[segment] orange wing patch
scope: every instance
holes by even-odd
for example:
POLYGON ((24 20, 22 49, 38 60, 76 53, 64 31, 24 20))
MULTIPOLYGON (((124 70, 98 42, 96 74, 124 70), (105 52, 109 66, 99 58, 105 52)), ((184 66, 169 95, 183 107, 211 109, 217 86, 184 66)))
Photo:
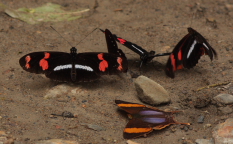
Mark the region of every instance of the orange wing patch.
POLYGON ((126 133, 144 133, 149 132, 153 130, 153 128, 125 128, 124 131, 126 133))
POLYGON ((30 62, 31 61, 31 57, 29 55, 25 57, 26 65, 25 66, 28 70, 30 67, 29 61, 30 62))
POLYGON ((46 59, 50 58, 50 53, 45 52, 45 54, 44 58, 40 60, 39 64, 42 68, 42 70, 47 70, 49 67, 48 61, 46 59))
POLYGON ((100 53, 99 55, 98 53, 98 59, 101 60, 102 60, 99 64, 99 70, 105 72, 108 67, 108 63, 105 59, 104 61, 103 54, 104 53, 100 53))

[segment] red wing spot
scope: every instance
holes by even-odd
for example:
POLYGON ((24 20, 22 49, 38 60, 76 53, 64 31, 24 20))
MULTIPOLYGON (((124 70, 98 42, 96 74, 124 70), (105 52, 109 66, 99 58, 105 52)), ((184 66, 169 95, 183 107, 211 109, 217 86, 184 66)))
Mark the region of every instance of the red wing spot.
POLYGON ((182 60, 182 53, 181 49, 178 53, 178 59, 181 60, 182 60))
POLYGON ((183 65, 182 64, 178 66, 177 69, 183 69, 183 65))
POLYGON ((44 60, 45 59, 51 58, 50 57, 50 53, 45 52, 44 60))
POLYGON ((100 62, 99 67, 100 71, 104 71, 102 72, 106 71, 106 68, 108 68, 108 62, 105 60, 104 60, 100 62))
POLYGON ((45 52, 45 54, 44 58, 40 60, 39 64, 42 68, 42 70, 47 70, 49 67, 48 61, 46 59, 50 58, 50 53, 45 52))
POLYGON ((100 60, 104 60, 103 55, 103 53, 99 53, 101 54, 98 54, 98 59, 100 60))
POLYGON ((99 70, 105 72, 108 67, 108 63, 105 59, 104 61, 103 54, 104 53, 100 53, 99 55, 98 53, 98 59, 101 60, 102 60, 99 64, 99 70))
POLYGON ((123 44, 127 41, 121 38, 117 38, 121 44, 123 44))
POLYGON ((205 53, 205 49, 203 47, 199 50, 201 50, 201 55, 209 55, 205 53))
POLYGON ((28 70, 30 67, 29 61, 30 62, 31 61, 31 57, 29 55, 25 57, 26 65, 25 66, 28 70))
POLYGON ((170 57, 171 59, 171 63, 173 67, 173 71, 176 71, 176 61, 174 57, 174 54, 171 54, 170 57))
POLYGON ((117 69, 121 71, 122 69, 123 71, 122 62, 123 62, 122 58, 118 57, 117 60, 117 61, 119 65, 117 69))
POLYGON ((45 70, 48 69, 49 65, 48 67, 48 61, 44 59, 40 60, 40 65, 44 71, 45 70))

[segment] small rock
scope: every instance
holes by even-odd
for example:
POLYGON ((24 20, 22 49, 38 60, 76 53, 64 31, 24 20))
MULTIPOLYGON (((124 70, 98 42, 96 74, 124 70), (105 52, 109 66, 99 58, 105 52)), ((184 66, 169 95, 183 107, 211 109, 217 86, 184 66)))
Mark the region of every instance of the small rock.
POLYGON ((187 132, 189 128, 186 126, 184 128, 185 133, 186 132, 187 132))
POLYGON ((14 142, 14 141, 13 137, 7 135, 4 131, 0 131, 0 144, 13 144, 14 142))
POLYGON ((125 141, 128 143, 126 144, 141 144, 130 140, 125 141))
POLYGON ((233 5, 231 4, 226 4, 225 7, 229 10, 233 10, 233 5))
POLYGON ((227 94, 220 94, 216 96, 213 98, 213 99, 223 104, 227 104, 225 105, 229 104, 233 104, 233 95, 227 94))
POLYGON ((233 118, 230 118, 228 119, 223 123, 218 124, 213 130, 212 134, 216 144, 233 144, 233 118))
POLYGON ((90 124, 82 123, 80 124, 88 127, 86 128, 92 129, 96 131, 106 131, 106 129, 98 125, 90 124))
POLYGON ((208 128, 212 126, 212 124, 207 124, 203 127, 206 128, 208 128))
POLYGON ((135 81, 135 85, 138 95, 138 97, 144 102, 153 105, 157 105, 167 103, 169 103, 171 100, 168 93, 161 85, 150 79, 144 76, 139 76, 135 81))
POLYGON ((68 93, 69 89, 69 86, 68 86, 64 84, 60 85, 58 85, 52 88, 48 91, 44 97, 45 99, 54 98, 61 96, 67 93, 68 93))
POLYGON ((197 144, 214 144, 214 143, 213 139, 196 139, 195 142, 197 144))
POLYGON ((202 115, 201 114, 198 118, 197 122, 199 123, 203 123, 204 122, 204 118, 206 118, 202 115))
POLYGON ((222 113, 220 114, 229 114, 233 112, 232 108, 228 106, 224 107, 221 107, 217 109, 222 113))
POLYGON ((34 143, 37 144, 80 144, 76 141, 72 141, 59 139, 51 139, 49 140, 44 140, 36 142, 34 143))

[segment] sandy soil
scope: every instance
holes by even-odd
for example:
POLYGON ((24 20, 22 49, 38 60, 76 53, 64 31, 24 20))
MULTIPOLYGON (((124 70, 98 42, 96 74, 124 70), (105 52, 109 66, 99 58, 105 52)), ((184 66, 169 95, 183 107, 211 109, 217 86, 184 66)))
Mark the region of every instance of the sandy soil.
MULTIPOLYGON (((134 141, 141 143, 181 143, 185 141, 189 143, 199 138, 212 138, 212 128, 217 124, 232 116, 232 114, 226 115, 219 113, 217 105, 211 102, 211 98, 221 93, 233 93, 229 90, 222 90, 218 87, 196 91, 198 88, 213 84, 225 82, 233 80, 232 64, 233 46, 232 48, 233 8, 225 5, 230 4, 228 0, 215 1, 193 0, 158 0, 154 1, 144 0, 126 0, 122 1, 116 0, 109 1, 98 0, 97 6, 94 0, 82 0, 78 1, 70 0, 65 1, 53 0, 51 2, 66 6, 66 9, 75 9, 80 7, 89 8, 96 7, 89 15, 82 19, 68 22, 46 23, 35 25, 30 25, 1 13, 0 14, 0 37, 1 41, 0 56, 0 117, 0 130, 5 131, 14 136, 16 140, 25 143, 31 143, 35 141, 53 138, 76 140, 82 143, 125 143, 122 134, 128 118, 117 110, 114 100, 119 99, 127 101, 141 103, 137 96, 132 78, 129 73, 118 76, 106 76, 92 83, 69 84, 72 88, 80 88, 80 94, 74 95, 61 95, 61 97, 47 100, 43 98, 47 91, 60 83, 54 82, 42 76, 25 72, 18 63, 19 58, 28 53, 36 51, 60 51, 69 52, 70 46, 51 29, 50 24, 54 27, 71 43, 75 45, 88 33, 97 27, 104 29, 108 28, 111 32, 140 45, 147 50, 154 50, 158 53, 171 52, 177 43, 187 32, 187 27, 192 27, 204 36, 218 53, 218 59, 211 62, 207 56, 202 57, 197 66, 189 70, 185 69, 177 71, 175 79, 171 79, 165 75, 164 70, 168 57, 157 57, 153 62, 143 66, 141 74, 146 76, 159 83, 169 92, 172 99, 172 103, 157 108, 174 110, 175 107, 184 111, 175 115, 178 121, 192 123, 192 129, 185 131, 178 126, 174 126, 158 131, 153 132, 146 138, 135 139, 134 141), (73 119, 51 118, 50 114, 55 113, 59 114, 65 111, 69 111, 79 116, 73 119), (105 128, 105 131, 95 131, 84 126, 80 123, 95 124, 105 128), (197 120, 200 115, 205 115, 205 122, 198 125, 197 120), (217 27, 211 22, 206 22, 206 19, 217 22, 217 27), (213 127, 205 127, 209 123, 213 127)), ((99 31, 95 31, 85 40, 77 46, 78 52, 107 52, 104 35, 99 31)), ((37 7, 49 1, 43 0, 38 1, 18 0, 5 1, 0 1, 12 8, 29 7, 37 7)), ((119 44, 119 46, 126 54, 129 60, 129 70, 139 74, 138 65, 139 56, 119 44)))

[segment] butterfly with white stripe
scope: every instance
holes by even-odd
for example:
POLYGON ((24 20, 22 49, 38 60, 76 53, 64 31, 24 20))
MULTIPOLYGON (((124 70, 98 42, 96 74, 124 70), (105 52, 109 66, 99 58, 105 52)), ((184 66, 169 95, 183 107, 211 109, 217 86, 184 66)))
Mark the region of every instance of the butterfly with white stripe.
POLYGON ((212 62, 213 58, 217 58, 217 54, 216 52, 210 45, 202 35, 195 30, 190 27, 189 26, 188 31, 189 33, 183 37, 175 47, 169 57, 166 67, 165 71, 168 76, 172 78, 174 78, 174 72, 179 69, 187 68, 189 69, 194 67, 198 62, 198 61, 202 55, 208 55, 210 58, 212 62))
POLYGON ((121 72, 126 72, 128 68, 128 64, 127 59, 122 51, 118 48, 115 40, 112 35, 110 31, 106 29, 105 31, 106 41, 107 41, 108 53, 100 52, 95 52, 77 53, 77 49, 74 47, 70 48, 70 53, 45 51, 43 52, 35 52, 27 54, 21 58, 20 58, 19 62, 21 66, 24 70, 33 73, 40 74, 45 74, 45 76, 51 79, 59 81, 74 82, 81 82, 90 81, 94 80, 98 78, 102 75, 108 75, 117 74, 121 72))

